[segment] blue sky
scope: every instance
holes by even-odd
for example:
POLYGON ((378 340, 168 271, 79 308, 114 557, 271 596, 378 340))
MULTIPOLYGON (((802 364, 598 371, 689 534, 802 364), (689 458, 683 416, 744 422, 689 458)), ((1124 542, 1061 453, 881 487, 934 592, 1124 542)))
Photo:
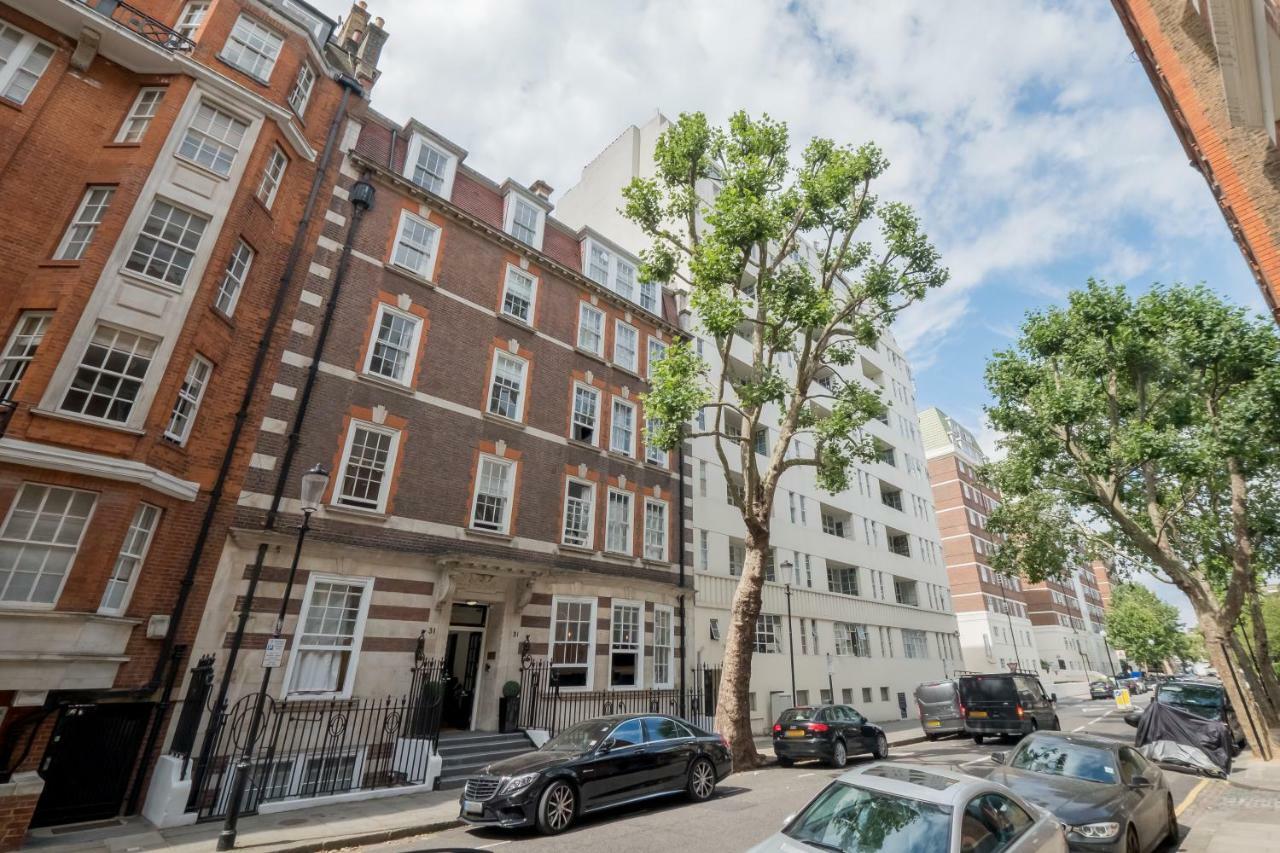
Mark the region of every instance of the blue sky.
MULTIPOLYGON (((853 144, 874 139, 893 163, 878 194, 914 204, 952 273, 952 282, 901 318, 894 328, 914 366, 920 406, 937 405, 969 425, 990 447, 993 437, 982 421, 984 361, 991 351, 1009 345, 1026 311, 1058 302, 1091 275, 1144 288, 1154 281, 1206 282, 1233 300, 1262 311, 1262 300, 1201 176, 1189 166, 1110 5, 1102 0, 946 3, 929 0, 633 0, 570 2, 370 0, 370 13, 384 17, 390 36, 373 105, 398 121, 414 116, 469 150, 468 163, 499 182, 508 176, 527 184, 540 177, 563 192, 575 183, 582 167, 629 125, 645 123, 656 112, 704 111, 716 122, 740 108, 786 120, 797 148, 814 134, 853 144)), ((348 0, 312 0, 332 15, 346 14, 348 0)))

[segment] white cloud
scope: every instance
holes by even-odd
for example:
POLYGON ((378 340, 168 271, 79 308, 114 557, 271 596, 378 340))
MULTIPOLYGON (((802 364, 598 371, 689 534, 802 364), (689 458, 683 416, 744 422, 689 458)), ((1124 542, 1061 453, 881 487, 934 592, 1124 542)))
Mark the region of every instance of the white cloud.
MULTIPOLYGON (((491 0, 447 4, 402 0, 372 0, 372 13, 384 16, 390 36, 373 105, 399 121, 414 116, 470 150, 469 164, 498 180, 543 178, 562 191, 576 182, 580 169, 627 126, 645 122, 659 107, 669 114, 702 109, 718 122, 740 107, 788 121, 798 145, 815 133, 854 143, 874 139, 894 163, 879 192, 882 198, 901 197, 916 205, 952 273, 952 282, 902 319, 896 334, 924 369, 971 312, 974 296, 998 277, 1026 279, 1033 294, 1080 283, 1051 281, 1045 269, 1066 260, 1084 260, 1110 275, 1142 275, 1152 259, 1215 218, 1203 181, 1188 167, 1109 4, 1092 2, 980 3, 725 0, 522 4, 491 0), (1147 245, 1134 246, 1133 224, 1147 245)), ((346 0, 317 0, 330 14, 346 13, 346 0)))

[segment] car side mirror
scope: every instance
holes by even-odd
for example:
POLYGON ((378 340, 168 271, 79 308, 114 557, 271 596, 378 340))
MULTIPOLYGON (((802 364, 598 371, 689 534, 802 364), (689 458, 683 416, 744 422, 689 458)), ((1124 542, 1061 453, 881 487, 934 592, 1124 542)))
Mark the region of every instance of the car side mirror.
POLYGON ((1129 726, 1138 727, 1141 715, 1138 711, 1130 711, 1124 715, 1124 720, 1129 726))
POLYGON ((1153 783, 1149 778, 1142 775, 1136 775, 1131 778, 1130 786, 1136 788, 1141 788, 1150 787, 1153 783))
POLYGON ((990 759, 993 763, 1000 764, 1004 764, 1007 758, 1007 752, 998 751, 993 753, 990 755, 990 759))
POLYGON ((598 746, 598 752, 602 754, 607 753, 613 749, 617 744, 616 740, 612 738, 607 738, 598 746))

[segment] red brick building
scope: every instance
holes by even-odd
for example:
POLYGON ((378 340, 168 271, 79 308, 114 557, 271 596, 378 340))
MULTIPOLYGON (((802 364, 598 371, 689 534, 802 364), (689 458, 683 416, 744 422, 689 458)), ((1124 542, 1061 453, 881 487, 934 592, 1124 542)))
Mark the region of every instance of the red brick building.
MULTIPOLYGON (((196 651, 236 658, 227 701, 251 701, 286 585, 301 514, 299 477, 318 463, 333 472, 320 509, 311 520, 282 630, 289 647, 268 685, 274 703, 406 695, 416 659, 442 659, 449 676, 442 727, 493 733, 505 682, 519 680, 525 659, 546 659, 563 693, 621 708, 680 686, 684 673, 681 643, 689 521, 680 500, 680 454, 647 446, 643 396, 651 363, 681 333, 673 297, 636 276, 638 260, 588 229, 571 230, 553 218, 548 185, 492 180, 468 167, 464 148, 416 120, 401 126, 372 113, 346 138, 339 181, 327 197, 324 230, 308 249, 309 268, 264 413, 233 528, 229 535, 196 651), (348 616, 332 634, 316 634, 336 598, 348 616), (367 211, 352 206, 372 189, 367 211)), ((328 790, 357 794, 377 757, 377 744, 354 743, 336 759, 304 744, 282 749, 270 759, 277 798, 308 796, 319 768, 338 761, 328 790)), ((444 756, 425 776, 406 774, 419 785, 456 781, 466 769, 444 756)), ((200 800, 216 803, 233 775, 204 775, 200 800)))
POLYGON ((137 809, 174 680, 184 669, 251 452, 241 425, 258 423, 281 348, 281 307, 295 304, 299 249, 314 244, 337 171, 337 157, 325 162, 375 78, 384 32, 356 7, 343 28, 299 0, 2 0, 0 9, 0 215, 7 236, 0 251, 0 691, 0 850, 14 847, 28 828, 102 818, 137 809))
POLYGON ((1275 318, 1280 298, 1280 155, 1277 149, 1277 119, 1280 111, 1280 4, 1273 0, 1111 0, 1192 165, 1203 174, 1275 318))

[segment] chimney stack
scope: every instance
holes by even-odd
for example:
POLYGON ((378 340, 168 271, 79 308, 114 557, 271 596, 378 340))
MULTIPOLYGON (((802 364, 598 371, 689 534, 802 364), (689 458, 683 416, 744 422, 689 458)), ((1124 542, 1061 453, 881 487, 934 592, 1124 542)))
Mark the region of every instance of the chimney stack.
POLYGON ((356 76, 367 90, 379 78, 380 72, 377 67, 381 52, 389 36, 384 28, 384 19, 380 17, 371 18, 367 8, 367 0, 359 0, 352 7, 338 34, 338 42, 347 53, 351 55, 356 67, 356 76))
POLYGON ((542 179, 537 179, 529 188, 531 192, 545 200, 548 200, 550 196, 554 191, 552 187, 542 179))

